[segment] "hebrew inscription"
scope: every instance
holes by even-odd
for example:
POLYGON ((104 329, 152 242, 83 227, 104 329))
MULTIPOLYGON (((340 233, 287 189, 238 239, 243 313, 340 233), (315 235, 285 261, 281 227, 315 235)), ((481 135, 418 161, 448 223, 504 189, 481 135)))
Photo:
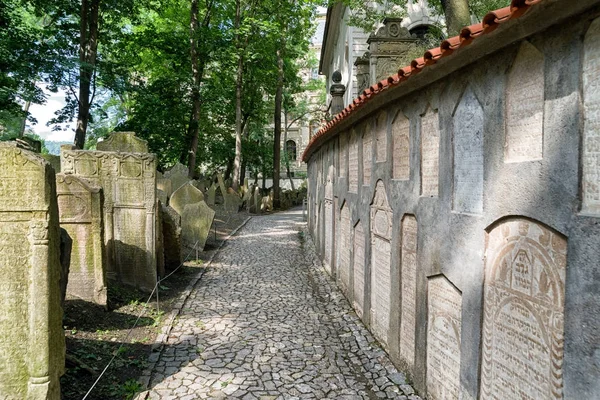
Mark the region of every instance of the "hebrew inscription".
POLYGON ((353 304, 358 316, 362 318, 364 311, 364 295, 365 251, 365 240, 364 229, 361 222, 359 221, 354 228, 354 247, 353 268, 353 272, 354 304, 353 304))
POLYGON ((438 112, 429 109, 427 113, 421 117, 421 196, 438 196, 439 174, 439 131, 438 112))
POLYGON ((582 202, 582 212, 596 215, 600 215, 600 86, 597 79, 600 75, 600 19, 596 19, 589 28, 584 43, 583 82, 584 110, 584 123, 582 165, 583 169, 582 182, 583 197, 582 202))
POLYGON ((393 215, 388 203, 387 196, 383 182, 380 179, 377 184, 373 202, 371 206, 371 230, 372 248, 371 299, 372 315, 371 322, 373 331, 378 338, 387 344, 390 316, 391 288, 391 244, 393 215))
POLYGON ((460 352, 461 334, 461 316, 462 302, 461 293, 443 276, 437 276, 429 279, 428 286, 428 320, 427 343, 427 375, 426 382, 428 398, 433 400, 446 399, 459 399, 460 352))
POLYGON ((370 185, 372 166, 373 161, 372 144, 372 137, 371 124, 367 122, 363 136, 363 185, 370 185))
POLYGON ((521 46, 508 77, 506 96, 506 123, 505 162, 519 162, 542 159, 543 147, 544 86, 544 57, 533 45, 525 41, 521 46))
POLYGON ((376 162, 385 162, 387 159, 387 112, 381 112, 378 116, 377 120, 376 135, 376 162))
POLYGON ((358 152, 358 139, 356 134, 354 130, 353 130, 350 138, 349 149, 348 169, 349 179, 349 191, 357 194, 358 186, 358 169, 359 165, 358 152))
POLYGON ((392 125, 393 155, 393 179, 404 180, 410 179, 410 121, 400 112, 397 116, 392 125))
POLYGON ((41 157, 29 151, 18 148, 14 142, 0 142, 0 275, 0 354, 0 399, 60 400, 60 378, 64 370, 65 345, 62 318, 60 283, 61 267, 59 261, 59 226, 53 168, 41 157))
POLYGON ((416 312, 416 294, 417 272, 417 222, 415 217, 411 215, 406 215, 402 222, 401 272, 401 289, 402 297, 400 335, 400 355, 412 370, 414 366, 415 348, 416 312))
POLYGON ((563 236, 535 222, 519 218, 509 218, 494 228, 487 237, 484 294, 483 346, 481 369, 481 399, 562 399, 562 371, 564 338, 564 294, 567 242, 563 236))
POLYGON ((483 110, 472 90, 467 89, 454 115, 454 182, 453 207, 455 211, 476 214, 483 213, 483 110))
POLYGON ((339 259, 337 266, 339 273, 339 279, 344 293, 348 294, 350 289, 350 262, 351 240, 351 226, 350 211, 348 206, 344 203, 340 215, 340 234, 339 259))

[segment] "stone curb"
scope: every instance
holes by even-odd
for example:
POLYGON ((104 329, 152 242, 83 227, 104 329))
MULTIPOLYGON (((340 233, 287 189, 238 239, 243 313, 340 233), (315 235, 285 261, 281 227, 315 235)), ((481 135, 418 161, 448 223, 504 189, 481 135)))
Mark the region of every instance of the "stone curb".
POLYGON ((215 257, 220 251, 226 242, 250 221, 253 217, 249 216, 236 228, 229 233, 221 242, 217 248, 213 253, 202 270, 194 276, 177 301, 173 306, 172 310, 167 314, 165 323, 155 341, 152 345, 152 352, 148 358, 149 366, 143 371, 142 375, 138 380, 144 390, 133 399, 138 400, 145 400, 149 394, 148 389, 152 372, 157 363, 162 350, 171 331, 176 318, 180 313, 186 300, 187 300, 195 286, 199 282, 209 266, 211 265, 215 257))

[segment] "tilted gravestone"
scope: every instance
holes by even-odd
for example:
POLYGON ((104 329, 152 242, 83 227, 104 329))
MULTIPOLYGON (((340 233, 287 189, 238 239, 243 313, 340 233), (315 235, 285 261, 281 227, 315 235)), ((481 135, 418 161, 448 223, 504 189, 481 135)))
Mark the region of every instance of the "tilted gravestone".
POLYGON ((114 132, 105 140, 97 143, 96 148, 99 151, 112 151, 136 153, 148 153, 148 145, 146 141, 135 136, 135 132, 114 132))
POLYGON ((156 233, 155 246, 156 266, 158 277, 165 277, 165 267, 164 244, 163 227, 162 204, 161 199, 157 199, 156 209, 155 230, 156 233))
POLYGON ((102 249, 102 210, 103 206, 101 188, 72 175, 57 174, 56 178, 60 225, 68 234, 72 240, 71 258, 67 289, 67 294, 81 299, 99 304, 106 307, 107 301, 106 271, 102 249))
POLYGON ((64 371, 65 346, 60 299, 59 224, 54 169, 38 155, 19 148, 15 143, 0 143, 0 273, 2 277, 0 283, 0 397, 8 399, 60 400, 60 387, 59 378, 64 371))
POLYGON ((237 213, 242 204, 242 200, 236 191, 229 187, 223 196, 224 198, 224 203, 225 211, 229 213, 237 213))
POLYGON ((260 193, 260 189, 256 186, 253 191, 253 195, 250 201, 249 212, 251 213, 260 214, 261 212, 262 197, 260 193))
POLYGON ((162 205, 162 230, 164 250, 165 268, 171 270, 177 268, 181 263, 181 217, 174 209, 169 206, 162 205))
POLYGON ((173 192, 186 183, 190 181, 188 174, 188 168, 180 163, 178 163, 169 170, 164 173, 164 178, 171 180, 171 189, 173 192))
POLYGON ((196 203, 204 200, 204 196, 201 191, 188 182, 175 191, 171 196, 169 204, 178 214, 183 215, 184 205, 196 203))
POLYGON ((182 213, 181 226, 182 252, 189 254, 191 250, 203 251, 215 215, 215 211, 208 207, 204 201, 194 203, 185 205, 182 213))
POLYGON ((61 146, 61 165, 63 173, 70 174, 86 179, 103 188, 104 196, 104 240, 108 279, 117 279, 123 283, 137 287, 143 290, 151 290, 155 287, 157 269, 155 252, 156 228, 156 155, 147 153, 131 153, 75 150, 70 146, 61 146))
POLYGON ((209 188, 207 192, 207 204, 210 206, 214 206, 215 204, 215 200, 217 185, 213 183, 209 188))

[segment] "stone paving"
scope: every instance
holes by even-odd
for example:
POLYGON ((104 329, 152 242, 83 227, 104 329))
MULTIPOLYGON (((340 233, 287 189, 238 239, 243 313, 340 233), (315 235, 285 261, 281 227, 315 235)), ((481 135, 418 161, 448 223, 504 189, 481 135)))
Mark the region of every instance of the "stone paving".
POLYGON ((161 352, 152 354, 156 362, 150 377, 150 390, 137 398, 169 400, 216 399, 320 399, 324 398, 347 399, 420 399, 406 383, 404 375, 396 370, 370 333, 366 330, 341 293, 325 272, 305 231, 301 211, 294 210, 253 219, 226 243, 185 303, 161 352))

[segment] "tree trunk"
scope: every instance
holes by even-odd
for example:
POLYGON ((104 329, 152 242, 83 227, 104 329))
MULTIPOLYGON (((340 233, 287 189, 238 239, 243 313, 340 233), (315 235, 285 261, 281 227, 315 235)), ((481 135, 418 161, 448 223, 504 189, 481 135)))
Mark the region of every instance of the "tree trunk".
POLYGON ((283 143, 285 155, 284 160, 285 158, 286 172, 286 173, 291 185, 291 190, 295 190, 294 183, 291 175, 290 166, 290 156, 287 151, 288 129, 288 116, 287 111, 284 111, 284 136, 283 143))
POLYGON ((278 74, 275 98, 274 125, 273 166, 273 188, 274 192, 273 203, 273 209, 280 209, 279 183, 281 155, 281 119, 283 94, 284 72, 283 55, 282 57, 283 42, 282 46, 276 51, 277 57, 278 74))
POLYGON ((468 0, 441 0, 442 6, 444 10, 448 35, 450 37, 458 35, 463 27, 470 25, 470 17, 468 0))
POLYGON ((191 63, 193 78, 193 83, 191 96, 192 98, 192 111, 190 123, 188 127, 188 137, 191 137, 191 140, 188 157, 188 176, 193 180, 195 171, 197 150, 198 146, 200 107, 200 76, 198 56, 198 44, 196 38, 199 26, 198 17, 198 0, 192 0, 190 14, 190 47, 191 63))
POLYGON ((92 93, 91 87, 95 69, 98 41, 98 28, 99 0, 82 0, 80 20, 80 45, 79 50, 80 72, 79 87, 78 110, 77 121, 74 144, 76 148, 83 149, 85 142, 88 122, 89 122, 90 109, 93 99, 89 97, 92 93))
POLYGON ((29 111, 31 103, 30 101, 26 101, 23 111, 24 111, 24 114, 19 133, 19 137, 23 137, 25 132, 26 126, 27 118, 29 111))
POLYGON ((238 61, 236 83, 236 108, 235 131, 236 138, 235 147, 235 156, 233 168, 233 179, 232 186, 235 191, 237 191, 239 187, 242 146, 242 95, 243 73, 243 51, 240 41, 239 29, 241 22, 241 0, 237 0, 236 3, 235 27, 237 31, 236 34, 236 44, 238 52, 238 61))

